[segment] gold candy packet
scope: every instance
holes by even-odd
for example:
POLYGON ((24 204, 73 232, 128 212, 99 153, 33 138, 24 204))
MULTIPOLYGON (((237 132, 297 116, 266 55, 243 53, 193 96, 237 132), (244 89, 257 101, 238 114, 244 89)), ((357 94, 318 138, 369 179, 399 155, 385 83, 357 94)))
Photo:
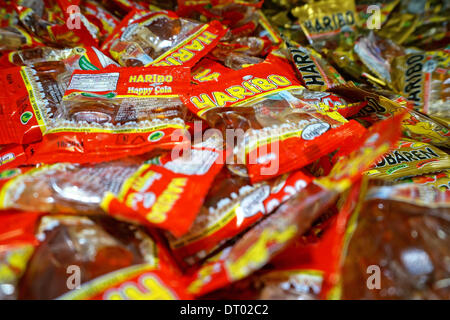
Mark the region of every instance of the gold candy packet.
POLYGON ((437 121, 415 110, 408 108, 409 103, 401 97, 397 98, 395 101, 387 98, 379 94, 361 89, 350 83, 336 87, 328 91, 336 93, 344 97, 351 97, 358 101, 367 101, 367 105, 361 109, 358 113, 350 118, 370 125, 381 120, 391 117, 402 112, 407 108, 409 109, 405 117, 402 122, 402 132, 404 137, 418 141, 428 143, 438 147, 450 148, 450 129, 441 121, 437 121))
POLYGON ((323 1, 311 2, 299 7, 292 9, 292 14, 297 17, 302 28, 309 41, 312 43, 318 41, 327 40, 340 33, 345 30, 355 30, 358 21, 358 17, 354 0, 325 0, 323 1))
POLYGON ((445 50, 430 52, 417 52, 398 57, 394 59, 391 73, 393 89, 410 101, 414 103, 414 108, 419 111, 425 114, 442 118, 450 119, 450 110, 449 106, 450 100, 450 50, 445 50))
POLYGON ((297 44, 286 41, 286 44, 290 55, 291 61, 294 65, 298 75, 303 84, 310 90, 324 91, 334 86, 347 83, 344 79, 333 66, 324 59, 321 56, 318 52, 311 48, 307 48, 297 44))
POLYGON ((372 168, 365 173, 371 177, 392 180, 400 178, 417 176, 450 168, 450 155, 443 151, 429 144, 407 139, 401 139, 396 146, 390 152, 385 154, 378 162, 374 164, 372 168))

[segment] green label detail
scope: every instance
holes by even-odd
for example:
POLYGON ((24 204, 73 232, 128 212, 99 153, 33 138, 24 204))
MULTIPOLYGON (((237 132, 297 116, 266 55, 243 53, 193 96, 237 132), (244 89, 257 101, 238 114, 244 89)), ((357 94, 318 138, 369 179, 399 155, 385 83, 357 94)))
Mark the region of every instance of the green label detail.
POLYGON ((111 92, 106 94, 100 95, 101 94, 86 93, 84 92, 80 95, 87 97, 100 98, 104 98, 111 99, 115 98, 116 94, 113 92, 111 92))
POLYGON ((158 131, 153 133, 148 137, 149 141, 157 141, 163 138, 164 134, 162 131, 158 131))
POLYGON ((88 61, 86 57, 82 56, 79 61, 80 68, 83 70, 101 70, 98 68, 88 61))
POLYGON ((405 168, 409 167, 405 164, 401 164, 401 165, 396 166, 386 171, 386 173, 390 175, 391 174, 395 172, 404 168, 405 168))
POLYGON ((29 111, 27 111, 22 114, 20 119, 22 124, 25 125, 28 123, 33 116, 33 113, 29 111))

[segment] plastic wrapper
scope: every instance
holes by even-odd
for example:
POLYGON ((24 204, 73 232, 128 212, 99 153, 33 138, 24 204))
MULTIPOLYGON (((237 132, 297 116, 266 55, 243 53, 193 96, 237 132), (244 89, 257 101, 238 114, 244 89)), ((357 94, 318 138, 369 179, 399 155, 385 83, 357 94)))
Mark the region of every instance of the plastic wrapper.
POLYGON ((42 141, 29 147, 27 152, 31 154, 29 163, 82 162, 99 162, 123 157, 124 151, 129 155, 146 153, 156 148, 170 149, 186 142, 187 126, 184 121, 187 115, 187 110, 180 99, 180 95, 189 91, 190 81, 190 69, 183 67, 152 67, 150 68, 130 68, 108 69, 96 71, 78 71, 74 72, 61 103, 51 120, 47 109, 43 113, 43 118, 49 119, 44 124, 42 141))
POLYGON ((192 75, 192 81, 197 84, 205 82, 213 81, 215 82, 219 81, 219 78, 233 69, 226 67, 222 64, 213 59, 212 59, 207 56, 199 61, 196 65, 191 71, 192 75))
POLYGON ((171 152, 167 153, 159 152, 160 158, 155 160, 156 152, 137 157, 96 164, 77 164, 61 163, 43 166, 31 170, 27 169, 8 170, 0 183, 0 208, 12 208, 24 210, 30 208, 42 212, 69 214, 109 214, 115 217, 169 230, 175 235, 180 236, 189 230, 215 176, 223 166, 224 152, 221 148, 222 141, 207 140, 204 144, 194 145, 175 158, 171 152))
POLYGON ((245 134, 234 150, 235 160, 232 165, 235 171, 240 171, 245 165, 252 183, 271 178, 293 170, 298 169, 335 150, 341 142, 353 135, 357 135, 365 130, 357 123, 347 122, 338 112, 321 112, 312 106, 301 100, 305 89, 297 80, 295 74, 291 73, 289 67, 284 73, 279 67, 277 73, 273 72, 273 65, 269 63, 263 63, 228 74, 219 84, 213 87, 207 83, 195 87, 190 95, 183 95, 183 100, 190 110, 207 121, 210 126, 220 130, 227 136, 227 129, 239 130, 245 134), (274 149, 278 148, 279 152, 274 149))
POLYGON ((446 262, 450 256, 447 237, 449 230, 449 191, 440 192, 432 188, 408 184, 391 186, 378 183, 368 187, 359 210, 357 209, 349 225, 350 231, 347 249, 344 253, 341 272, 340 291, 340 298, 345 299, 449 299, 450 294, 447 283, 449 272, 446 262), (372 277, 369 280, 367 271, 370 267, 372 277))
POLYGON ((406 139, 402 139, 395 148, 381 158, 366 174, 374 178, 381 178, 391 180, 421 175, 426 173, 437 172, 446 169, 450 167, 450 156, 445 152, 431 145, 406 139))
POLYGON ((385 82, 386 84, 391 83, 391 65, 394 58, 405 54, 404 50, 389 39, 385 39, 375 36, 375 33, 371 32, 368 36, 360 37, 355 44, 354 49, 359 58, 374 75, 385 82))
MULTIPOLYGON (((289 246, 269 262, 264 268, 248 277, 223 288, 201 297, 201 299, 250 300, 316 300, 321 299, 326 288, 325 280, 330 268, 330 262, 336 234, 338 219, 334 216, 321 221, 321 217, 306 234, 298 238, 289 246)), ((335 210, 328 210, 331 214, 335 210)))
POLYGON ((61 49, 43 46, 41 47, 33 48, 22 50, 13 51, 6 55, 2 56, 0 62, 0 66, 6 68, 16 66, 26 66, 39 68, 41 66, 48 66, 49 70, 57 62, 63 62, 68 72, 72 72, 75 70, 96 70, 108 67, 109 66, 118 66, 117 64, 94 47, 80 47, 61 49))
POLYGON ((411 177, 398 180, 398 183, 412 183, 417 185, 430 186, 435 188, 441 191, 445 191, 450 190, 450 170, 447 170, 440 172, 421 175, 411 177))
POLYGON ((238 1, 232 0, 196 1, 198 0, 191 1, 179 0, 177 13, 183 16, 191 18, 200 21, 210 21, 213 19, 219 20, 223 24, 232 29, 233 34, 238 35, 244 35, 253 32, 256 28, 259 15, 257 9, 262 6, 263 1, 238 1))
POLYGON ((356 8, 358 12, 358 26, 362 28, 366 28, 373 29, 375 20, 373 18, 374 8, 370 6, 377 6, 381 9, 380 12, 380 20, 379 22, 381 26, 388 20, 391 14, 397 7, 401 0, 383 0, 381 1, 356 1, 356 8))
POLYGON ((321 57, 319 53, 314 50, 297 45, 286 42, 291 56, 292 61, 294 64, 302 82, 309 90, 318 90, 323 91, 333 86, 346 83, 345 81, 339 73, 325 60, 321 57))
POLYGON ((41 214, 31 212, 1 211, 0 216, 0 300, 17 300, 19 291, 18 286, 19 282, 25 271, 28 262, 36 247, 39 243, 35 236, 35 230, 38 225, 38 220, 41 214))
MULTIPOLYGON (((116 16, 121 20, 125 18, 127 14, 134 10, 143 10, 146 8, 145 7, 137 2, 130 0, 98 0, 104 8, 116 16)), ((150 1, 153 2, 155 1, 150 1)))
POLYGON ((450 100, 450 50, 443 50, 434 52, 418 52, 399 57, 393 61, 392 70, 392 85, 396 91, 414 104, 415 109, 429 115, 450 119, 450 111, 448 107, 450 100))
POLYGON ((13 144, 7 145, 0 146, 0 171, 2 171, 9 168, 13 168, 21 165, 27 162, 27 158, 26 154, 22 145, 13 144))
POLYGON ((8 27, 0 28, 0 52, 5 51, 16 50, 28 47, 38 46, 42 45, 41 41, 31 36, 23 29, 17 26, 12 26, 8 27))
POLYGON ((183 265, 192 266, 206 257, 226 242, 243 232, 256 222, 271 213, 282 203, 302 190, 311 180, 310 176, 301 171, 291 173, 270 181, 252 185, 248 179, 230 174, 227 169, 217 176, 208 195, 197 217, 188 233, 178 239, 169 235, 169 243, 176 258, 183 265))
POLYGON ((377 33, 384 38, 388 38, 392 40, 398 44, 403 44, 414 31, 420 23, 420 18, 416 14, 402 13, 403 14, 398 13, 390 17, 383 26, 377 33))
POLYGON ((110 35, 120 22, 120 20, 115 16, 102 7, 99 3, 95 1, 88 0, 83 2, 82 12, 91 23, 97 26, 100 31, 100 37, 99 41, 102 42, 110 35))
POLYGON ((132 11, 127 16, 104 43, 103 48, 109 52, 122 66, 147 66, 151 65, 162 66, 180 65, 191 66, 210 51, 225 34, 226 30, 219 22, 215 21, 208 24, 204 24, 180 18, 174 13, 165 11, 159 12, 132 11))
POLYGON ((449 136, 450 132, 448 127, 440 122, 436 121, 417 111, 410 109, 408 103, 405 104, 405 99, 401 99, 396 102, 385 97, 375 92, 371 92, 357 88, 353 86, 341 86, 330 90, 345 97, 349 96, 362 101, 367 101, 367 105, 362 108, 358 113, 351 117, 351 119, 357 119, 362 122, 367 123, 370 125, 375 123, 380 120, 388 118, 394 115, 406 112, 406 115, 402 122, 402 130, 404 137, 421 142, 433 144, 438 147, 449 147, 449 136))
POLYGON ((328 176, 317 179, 310 183, 298 194, 283 204, 271 215, 257 224, 233 244, 225 248, 209 259, 192 274, 191 282, 188 289, 192 294, 201 296, 244 278, 263 267, 277 254, 286 248, 299 236, 305 233, 312 225, 335 201, 340 193, 344 192, 359 180, 362 172, 368 169, 372 162, 391 148, 401 135, 398 125, 401 120, 402 115, 381 122, 374 126, 360 138, 352 150, 346 150, 341 159, 328 176))
MULTIPOLYGON (((62 6, 55 2, 44 2, 44 8, 43 12, 39 12, 39 7, 28 6, 29 4, 20 2, 14 5, 17 12, 21 23, 30 34, 43 41, 46 45, 50 45, 58 47, 62 47, 66 46, 71 47, 83 45, 86 46, 97 46, 99 42, 99 37, 100 33, 99 29, 86 18, 82 13, 78 13, 74 16, 70 16, 69 4, 65 2, 62 6)), ((34 2, 39 3, 40 1, 34 2)))
POLYGON ((102 300, 137 300, 141 299, 158 300, 189 299, 188 295, 184 292, 182 279, 162 246, 143 230, 135 226, 108 218, 55 216, 42 218, 37 235, 42 242, 33 255, 23 276, 20 281, 19 292, 19 299, 33 300, 38 299, 79 299, 102 300), (78 283, 68 277, 76 273, 80 278, 78 283), (81 286, 77 290, 73 290, 77 285, 81 286))
POLYGON ((12 143, 27 144, 41 140, 46 124, 52 120, 58 109, 72 73, 75 69, 100 69, 108 66, 113 62, 96 49, 92 48, 79 48, 59 50, 44 48, 36 48, 12 53, 2 58, 2 65, 21 65, 22 67, 0 69, 0 83, 5 89, 0 95, 0 102, 3 111, 0 117, 2 124, 0 130, 1 144, 8 144, 12 143))
POLYGON ((315 1, 293 9, 292 14, 298 18, 303 31, 310 42, 320 46, 324 45, 324 42, 331 41, 335 41, 336 36, 342 31, 349 29, 352 30, 356 27, 358 19, 354 0, 337 1, 333 0, 325 0, 323 1, 315 1))

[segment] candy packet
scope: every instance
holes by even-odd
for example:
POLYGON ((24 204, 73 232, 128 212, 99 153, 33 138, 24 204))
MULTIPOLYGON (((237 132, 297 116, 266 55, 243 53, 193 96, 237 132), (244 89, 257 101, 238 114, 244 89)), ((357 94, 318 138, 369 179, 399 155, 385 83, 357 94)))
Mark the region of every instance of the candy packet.
POLYGON ((302 82, 308 89, 313 90, 324 91, 336 85, 345 84, 345 81, 332 65, 322 58, 318 52, 311 48, 307 48, 290 42, 286 42, 293 63, 302 82))
POLYGON ((39 219, 41 215, 33 212, 10 211, 1 211, 0 216, 0 300, 16 300, 18 297, 18 289, 19 282, 25 271, 28 262, 36 247, 39 243, 35 236, 35 230, 37 227, 39 219))
POLYGON ((188 299, 183 286, 182 278, 165 250, 156 240, 141 228, 108 218, 93 217, 47 216, 42 219, 37 234, 41 243, 36 249, 20 282, 19 291, 19 299, 34 300, 38 299, 111 300, 137 300, 141 299, 160 300, 188 299), (74 276, 79 275, 78 282, 74 276), (50 254, 53 259, 47 259, 50 254))
POLYGON ((433 172, 437 172, 445 169, 450 168, 450 156, 445 152, 431 145, 407 139, 401 139, 397 145, 388 153, 383 156, 371 169, 365 173, 372 178, 379 178, 392 180, 420 175, 433 172))
POLYGON ((0 103, 3 111, 0 117, 3 124, 0 129, 1 144, 29 144, 41 140, 46 125, 56 114, 73 71, 77 69, 100 69, 108 66, 113 62, 96 49, 76 47, 78 48, 60 50, 47 48, 36 48, 28 50, 13 52, 2 58, 2 63, 8 65, 18 65, 22 66, 0 69, 0 83, 5 90, 0 94, 0 103))
POLYGON ((362 195, 361 199, 346 228, 347 236, 344 242, 337 285, 333 291, 332 298, 349 299, 449 299, 449 291, 445 283, 448 272, 445 262, 449 256, 448 243, 446 236, 448 232, 450 211, 449 200, 450 195, 449 191, 440 192, 434 188, 408 184, 391 185, 386 182, 369 182, 362 195))
POLYGON ((233 175, 225 168, 216 178, 189 232, 178 238, 168 235, 169 245, 176 259, 184 266, 192 266, 202 260, 226 242, 243 232, 256 222, 268 215, 280 205, 305 187, 311 180, 311 176, 302 171, 293 172, 271 180, 251 185, 249 179, 233 175))
POLYGON ((334 1, 336 0, 324 0, 322 1, 314 1, 295 8, 291 11, 294 16, 297 17, 303 31, 310 43, 315 45, 322 46, 329 41, 335 41, 340 32, 351 30, 355 30, 358 22, 358 16, 357 14, 354 0, 334 1))
POLYGON ((175 13, 167 11, 155 12, 149 12, 133 10, 127 16, 117 27, 112 34, 105 42, 102 48, 111 54, 111 56, 123 66, 147 66, 151 65, 158 66, 192 66, 216 46, 219 41, 226 33, 226 29, 217 21, 206 24, 180 18, 175 13))
POLYGON ((329 175, 315 180, 295 196, 283 204, 272 214, 251 229, 233 244, 227 247, 208 260, 192 274, 192 281, 188 289, 193 295, 204 295, 246 277, 264 266, 277 254, 290 245, 295 238, 305 233, 316 219, 320 217, 336 200, 339 194, 348 189, 360 179, 361 172, 367 170, 373 161, 390 149, 400 136, 399 124, 404 114, 402 114, 376 124, 358 140, 352 150, 346 150, 345 156, 335 165, 329 175))
POLYGON ((241 171, 245 165, 252 183, 271 178, 302 167, 335 150, 342 141, 353 135, 358 135, 364 130, 359 124, 345 120, 338 112, 321 111, 301 100, 306 89, 298 82, 289 65, 286 70, 281 63, 275 72, 271 63, 263 63, 228 74, 213 86, 207 83, 194 87, 191 94, 183 96, 183 100, 190 110, 207 121, 210 126, 220 130, 229 140, 231 135, 241 134, 234 149, 234 158, 229 165, 234 171, 241 171))
POLYGON ((42 46, 42 42, 29 34, 22 28, 18 26, 10 26, 6 27, 0 28, 0 37, 1 43, 0 48, 0 52, 6 51, 17 50, 29 47, 42 46))
POLYGON ((218 62, 214 59, 212 59, 207 56, 201 59, 195 66, 191 71, 192 79, 191 79, 194 83, 199 84, 205 82, 213 81, 217 82, 221 76, 233 70, 225 66, 221 63, 218 62))
POLYGON ((450 170, 447 170, 440 172, 421 175, 400 179, 399 178, 398 183, 412 183, 418 185, 430 186, 442 191, 450 190, 450 170))
POLYGON ((22 145, 12 144, 10 145, 0 145, 0 171, 2 171, 9 168, 13 168, 21 165, 27 162, 27 158, 26 154, 22 145))
POLYGON ((29 4, 19 2, 14 5, 17 12, 21 23, 29 33, 42 40, 46 45, 50 45, 58 47, 64 46, 71 47, 83 45, 86 46, 97 46, 99 42, 99 29, 86 18, 82 13, 78 12, 72 15, 69 9, 70 3, 63 3, 63 4, 52 2, 44 2, 45 9, 41 14, 36 7, 29 6, 29 4))
POLYGON ((168 230, 179 237, 188 231, 196 216, 215 176, 223 166, 225 156, 222 143, 213 139, 190 147, 169 152, 154 151, 143 155, 95 164, 81 164, 59 163, 51 165, 44 165, 30 170, 30 168, 6 170, 0 174, 0 208, 14 208, 24 210, 30 209, 57 214, 87 215, 94 214, 109 214, 119 219, 128 220, 146 225, 155 226, 168 230))
POLYGON ((66 90, 62 102, 52 118, 45 111, 42 118, 46 120, 41 127, 43 134, 43 141, 28 147, 27 151, 30 163, 81 162, 97 162, 104 161, 106 157, 110 160, 122 157, 124 152, 130 155, 148 152, 155 148, 171 149, 175 146, 186 141, 187 127, 184 121, 188 111, 181 101, 180 95, 190 91, 190 69, 185 67, 162 67, 140 68, 112 68, 96 71, 75 71, 66 90))
POLYGON ((403 98, 396 101, 391 100, 377 93, 366 91, 351 85, 347 85, 334 88, 331 91, 345 97, 350 96, 361 101, 367 101, 367 105, 362 108, 357 114, 353 115, 350 119, 356 119, 370 125, 380 120, 388 118, 394 115, 406 112, 406 115, 401 124, 404 137, 415 140, 419 142, 429 143, 439 147, 449 147, 449 138, 450 133, 449 129, 446 125, 410 108, 410 104, 403 98))

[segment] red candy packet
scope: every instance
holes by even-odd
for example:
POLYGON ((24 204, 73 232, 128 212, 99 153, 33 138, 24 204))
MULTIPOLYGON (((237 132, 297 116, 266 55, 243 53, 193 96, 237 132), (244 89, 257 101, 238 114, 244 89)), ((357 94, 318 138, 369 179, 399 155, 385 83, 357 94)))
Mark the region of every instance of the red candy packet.
POLYGON ((0 147, 0 172, 6 169, 11 168, 17 167, 27 162, 27 157, 24 150, 22 145, 5 145, 0 147))
POLYGON ((210 140, 193 146, 188 150, 184 151, 183 156, 173 159, 169 153, 157 160, 158 165, 152 164, 143 165, 124 183, 117 195, 106 193, 101 205, 104 210, 113 216, 168 230, 175 236, 182 236, 189 230, 215 177, 222 168, 225 155, 219 141, 210 140))
POLYGON ((114 63, 95 48, 78 48, 59 51, 47 48, 32 49, 14 52, 2 58, 2 64, 6 66, 13 65, 33 65, 33 67, 13 67, 0 70, 0 85, 5 89, 0 95, 0 104, 2 112, 0 118, 2 125, 0 129, 0 139, 2 144, 29 144, 41 140, 49 121, 57 110, 72 70, 80 69, 97 70, 114 63), (33 59, 28 59, 29 55, 33 59))
POLYGON ((320 217, 324 211, 332 205, 339 195, 360 179, 362 173, 378 158, 393 146, 400 136, 400 124, 403 117, 394 117, 375 125, 355 143, 353 153, 346 149, 348 157, 345 162, 339 162, 327 177, 319 178, 315 180, 296 196, 280 206, 274 213, 246 233, 235 244, 225 248, 215 256, 209 259, 206 263, 193 273, 189 291, 196 295, 202 295, 220 288, 245 277, 264 266, 276 255, 290 245, 295 238, 305 233, 316 219, 320 217))
POLYGON ((225 184, 230 184, 232 179, 225 174, 219 175, 213 183, 213 188, 206 198, 205 202, 189 232, 180 238, 169 237, 169 243, 176 259, 184 266, 189 266, 200 261, 204 257, 216 250, 226 241, 232 239, 269 214, 277 207, 301 190, 311 182, 311 176, 302 171, 297 171, 269 182, 251 186, 248 184, 236 182, 239 186, 239 191, 224 194, 223 189, 225 184), (206 205, 212 201, 211 205, 216 205, 216 209, 206 205), (218 193, 223 195, 219 197, 218 193))
POLYGON ((335 150, 347 139, 353 136, 359 136, 365 129, 354 121, 347 122, 340 114, 321 110, 303 101, 306 90, 299 82, 291 68, 284 68, 285 64, 275 66, 270 63, 261 63, 226 75, 219 83, 212 84, 206 83, 193 88, 192 93, 182 95, 183 100, 190 110, 208 122, 210 126, 221 130, 227 135, 227 130, 231 129, 244 131, 244 139, 238 144, 235 152, 236 162, 240 165, 245 165, 252 183, 268 179, 305 166, 319 158, 335 150), (240 118, 246 118, 245 122, 240 118))
POLYGON ((116 28, 109 38, 105 42, 101 48, 107 51, 123 66, 188 66, 192 66, 216 46, 219 41, 226 33, 226 29, 217 20, 207 24, 203 24, 181 18, 171 11, 150 12, 133 10, 127 16, 116 28))
POLYGON ((125 152, 129 155, 141 154, 157 148, 169 149, 184 142, 187 129, 183 119, 187 111, 178 96, 190 90, 190 73, 187 67, 153 67, 149 68, 123 68, 117 69, 109 68, 102 71, 75 71, 65 94, 57 116, 51 119, 47 116, 46 122, 41 127, 43 134, 43 141, 32 145, 28 149, 30 163, 81 162, 98 162, 120 158, 125 152))

